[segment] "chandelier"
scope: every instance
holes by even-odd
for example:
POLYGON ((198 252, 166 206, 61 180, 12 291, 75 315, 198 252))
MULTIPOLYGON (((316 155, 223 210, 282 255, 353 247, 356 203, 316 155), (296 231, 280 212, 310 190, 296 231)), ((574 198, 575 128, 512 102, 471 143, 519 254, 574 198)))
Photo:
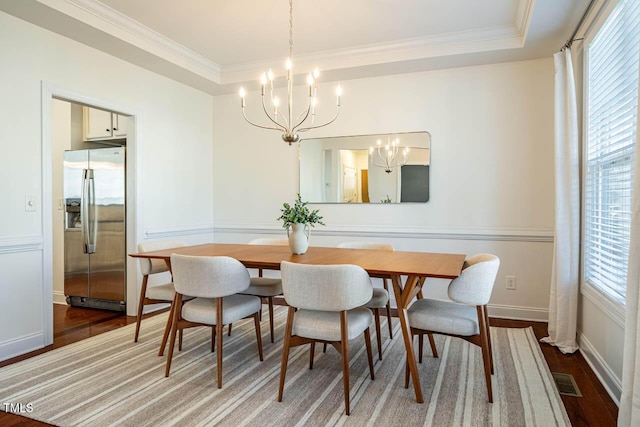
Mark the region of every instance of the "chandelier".
POLYGON ((374 165, 385 169, 385 173, 391 173, 394 167, 398 167, 406 164, 408 159, 409 150, 408 146, 403 148, 399 146, 399 140, 397 139, 387 141, 387 145, 383 147, 380 139, 377 140, 377 148, 370 147, 369 152, 370 161, 372 161, 374 165))
POLYGON ((245 110, 245 99, 246 93, 243 87, 240 88, 241 105, 243 116, 248 123, 259 128, 281 131, 283 140, 291 145, 299 140, 298 133, 325 126, 336 120, 339 112, 342 90, 339 85, 336 90, 337 98, 335 116, 330 120, 321 124, 315 124, 317 82, 320 73, 317 68, 307 76, 308 94, 308 106, 302 110, 298 116, 294 117, 293 106, 293 72, 292 61, 293 39, 293 0, 289 0, 289 56, 286 62, 287 94, 287 108, 283 114, 279 108, 281 99, 274 95, 273 86, 274 73, 270 70, 261 76, 261 94, 263 111, 273 125, 262 125, 255 123, 248 119, 245 110), (267 91, 270 103, 268 108, 264 97, 267 91), (272 115, 269 109, 273 111, 272 115))

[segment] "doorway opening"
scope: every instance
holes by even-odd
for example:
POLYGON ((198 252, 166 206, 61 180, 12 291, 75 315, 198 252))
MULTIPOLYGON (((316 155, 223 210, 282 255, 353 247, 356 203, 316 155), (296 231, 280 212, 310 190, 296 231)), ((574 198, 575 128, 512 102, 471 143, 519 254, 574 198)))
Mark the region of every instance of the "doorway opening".
MULTIPOLYGON (((136 312, 138 287, 137 264, 127 254, 135 251, 138 238, 139 222, 136 196, 139 179, 136 164, 136 118, 131 109, 81 95, 42 82, 42 139, 43 237, 43 314, 44 346, 52 344, 54 339, 54 303, 61 323, 56 325, 56 330, 67 329, 87 314, 86 307, 110 310, 103 313, 95 312, 97 318, 106 318, 134 316, 136 312), (65 276, 69 277, 69 269, 65 270, 65 263, 76 261, 86 247, 100 245, 118 253, 122 265, 115 267, 112 261, 95 251, 94 265, 100 273, 111 273, 120 270, 122 286, 120 294, 115 295, 112 288, 88 285, 83 291, 65 292, 65 276), (98 167, 107 166, 102 183, 77 184, 76 189, 98 202, 93 211, 85 209, 91 203, 78 203, 74 194, 65 194, 64 153, 95 150, 92 157, 98 167), (126 152, 126 161, 120 176, 114 175, 112 165, 101 154, 119 151, 126 152), (74 252, 65 247, 65 231, 68 238, 72 233, 81 244, 74 252), (98 211, 108 215, 103 224, 99 223, 98 211), (119 195, 114 195, 112 186, 125 187, 119 195), (98 189, 101 184, 100 193, 106 200, 98 200, 98 189), (105 117, 109 118, 109 126, 100 121, 105 117), (106 234, 97 234, 98 229, 107 230, 106 234), (113 216, 117 210, 121 215, 117 220, 113 216), (115 208, 116 202, 121 202, 121 207, 115 208), (60 317, 61 307, 66 314, 60 317), (84 208, 86 220, 81 215, 84 208)), ((77 167, 80 175, 92 169, 98 178, 94 167, 77 167)), ((92 285, 100 284, 96 277, 92 285)), ((107 285, 113 281, 107 277, 107 285)))

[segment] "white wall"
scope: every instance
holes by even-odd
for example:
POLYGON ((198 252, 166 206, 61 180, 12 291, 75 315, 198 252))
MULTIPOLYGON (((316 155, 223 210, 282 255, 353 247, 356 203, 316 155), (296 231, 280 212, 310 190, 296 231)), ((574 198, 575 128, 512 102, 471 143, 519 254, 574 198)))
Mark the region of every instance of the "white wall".
MULTIPOLYGON (((137 206, 131 207, 138 215, 138 235, 135 240, 169 237, 194 242, 211 240, 213 227, 212 146, 213 113, 211 96, 0 12, 0 80, 3 88, 0 100, 0 140, 3 154, 0 158, 0 219, 0 326, 0 360, 43 345, 47 335, 45 314, 52 290, 51 281, 43 267, 52 261, 43 259, 45 244, 52 237, 43 235, 45 220, 42 207, 43 195, 50 196, 51 188, 43 188, 43 182, 48 182, 43 173, 41 82, 95 100, 97 104, 121 106, 121 112, 136 116, 131 122, 135 134, 137 206), (36 212, 25 212, 25 195, 35 195, 38 202, 36 212)), ((129 272, 137 270, 136 263, 130 259, 129 272)), ((128 247, 129 252, 135 250, 135 244, 128 247)), ((128 300, 129 306, 135 306, 135 301, 128 300)))
MULTIPOLYGON (((347 240, 391 240, 399 250, 445 251, 470 254, 482 251, 494 252, 501 257, 502 264, 491 302, 494 314, 541 319, 547 316, 553 233, 553 61, 549 59, 442 70, 342 82, 344 93, 340 117, 332 125, 305 134, 304 138, 418 131, 429 131, 432 137, 431 154, 431 200, 425 204, 397 205, 317 205, 327 224, 312 231, 312 245, 331 245, 347 240), (504 276, 508 274, 517 276, 517 291, 505 291, 504 276)), ((279 133, 255 128, 244 122, 236 95, 214 96, 214 216, 217 241, 244 242, 263 234, 284 235, 277 218, 282 202, 292 202, 298 189, 298 148, 282 143, 279 133)), ((256 92, 247 95, 247 114, 251 119, 260 120, 256 92)), ((332 105, 331 85, 319 86, 320 105, 332 105)), ((442 296, 444 283, 431 286, 429 292, 442 296)))

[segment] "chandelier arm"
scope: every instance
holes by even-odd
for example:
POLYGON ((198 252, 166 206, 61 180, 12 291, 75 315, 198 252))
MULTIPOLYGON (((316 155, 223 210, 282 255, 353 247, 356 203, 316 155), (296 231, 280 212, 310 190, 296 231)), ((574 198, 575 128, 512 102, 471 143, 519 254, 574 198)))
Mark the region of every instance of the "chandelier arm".
MULTIPOLYGON (((269 95, 272 103, 278 116, 282 117, 285 123, 285 128, 282 129, 285 130, 289 125, 285 115, 282 114, 280 110, 276 107, 275 108, 275 104, 273 96, 273 90, 271 90, 269 95)), ((264 97, 262 98, 263 106, 263 110, 265 110, 265 112, 269 117, 269 115, 266 110, 266 107, 264 103, 264 97)), ((277 124, 281 126, 279 123, 277 124)))
POLYGON ((318 128, 326 126, 334 122, 337 118, 339 114, 339 105, 336 110, 336 113, 334 117, 329 121, 325 123, 318 125, 306 127, 307 128, 298 129, 298 132, 304 132, 309 130, 318 128))
POLYGON ((281 131, 279 130, 284 130, 277 122, 276 124, 281 127, 271 127, 258 124, 253 122, 247 118, 246 113, 244 107, 242 110, 244 119, 250 124, 257 127, 264 129, 272 130, 276 130, 281 131))
MULTIPOLYGON (((264 100, 264 96, 261 97, 262 101, 262 104, 265 114, 269 119, 272 122, 280 129, 286 132, 288 125, 286 118, 283 118, 284 122, 285 120, 285 125, 283 125, 279 123, 271 117, 266 108, 266 105, 264 100)), ((276 108, 276 112, 279 114, 277 107, 276 108)))
POLYGON ((301 113, 301 116, 304 112, 304 118, 297 123, 292 129, 292 133, 294 133, 298 127, 304 123, 309 116, 309 115, 311 108, 311 100, 306 110, 301 113))
POLYGON ((293 128, 294 129, 301 125, 306 119, 308 116, 310 111, 311 105, 311 97, 309 97, 309 103, 307 109, 302 111, 301 112, 296 119, 296 121, 299 121, 293 128), (305 118, 304 119, 300 121, 299 120, 304 114, 305 118))

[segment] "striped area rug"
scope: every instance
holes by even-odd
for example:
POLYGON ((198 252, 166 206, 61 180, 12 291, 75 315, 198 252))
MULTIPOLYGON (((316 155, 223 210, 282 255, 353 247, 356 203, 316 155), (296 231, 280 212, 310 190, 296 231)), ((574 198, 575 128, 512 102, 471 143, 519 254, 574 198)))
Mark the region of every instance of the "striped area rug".
POLYGON ((350 342, 351 400, 352 415, 345 417, 340 358, 334 348, 323 354, 319 345, 313 370, 308 370, 308 346, 294 348, 291 352, 283 402, 276 402, 286 308, 276 307, 276 344, 269 343, 266 317, 262 324, 265 360, 259 363, 252 320, 235 323, 232 337, 224 337, 223 389, 216 388, 215 353, 210 352, 210 328, 195 328, 185 331, 183 352, 175 352, 170 378, 164 378, 165 358, 157 357, 157 351, 167 314, 155 316, 143 322, 140 342, 133 344, 133 324, 0 369, 0 410, 7 410, 7 403, 28 405, 33 411, 22 415, 60 426, 165 426, 292 426, 296 425, 467 426, 564 426, 570 423, 545 361, 531 329, 492 328, 496 373, 493 377, 494 404, 487 402, 480 349, 460 339, 435 336, 440 358, 433 358, 426 344, 424 362, 419 367, 425 403, 416 403, 413 388, 404 389, 404 347, 396 319, 393 341, 383 331, 384 361, 375 361, 375 381, 369 380, 364 342, 360 339, 350 342))

